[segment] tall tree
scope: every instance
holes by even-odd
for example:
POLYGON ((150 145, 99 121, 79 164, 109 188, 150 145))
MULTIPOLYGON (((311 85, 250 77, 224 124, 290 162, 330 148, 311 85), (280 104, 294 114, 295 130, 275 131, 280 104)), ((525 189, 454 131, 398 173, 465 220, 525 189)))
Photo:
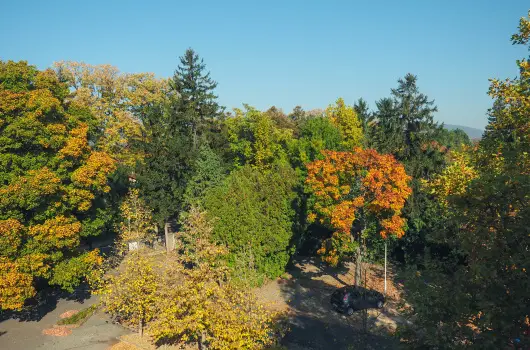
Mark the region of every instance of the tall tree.
POLYGON ((100 135, 94 147, 113 155, 120 164, 125 166, 129 169, 135 165, 136 161, 143 157, 138 148, 132 147, 141 137, 142 124, 135 112, 149 104, 161 102, 167 92, 168 86, 168 79, 158 79, 151 73, 121 73, 117 68, 107 64, 103 65, 92 65, 80 62, 62 61, 54 63, 54 67, 60 80, 66 83, 70 89, 68 98, 91 111, 95 128, 100 135))
POLYGON ((218 84, 210 77, 210 73, 205 71, 206 67, 203 61, 193 49, 189 48, 180 59, 180 64, 175 72, 173 79, 170 82, 170 86, 179 96, 178 102, 175 106, 175 111, 186 127, 190 127, 194 149, 197 149, 200 136, 207 130, 206 127, 208 122, 221 116, 224 109, 216 101, 217 97, 214 92, 218 84))
POLYGON ((390 155, 380 155, 374 150, 363 150, 357 147, 352 153, 347 152, 323 151, 325 158, 308 164, 308 172, 307 183, 310 187, 315 197, 311 221, 319 217, 321 221, 335 230, 331 238, 324 242, 319 253, 325 256, 325 260, 333 265, 337 265, 340 260, 355 256, 356 262, 356 285, 360 284, 362 258, 364 254, 364 245, 363 241, 367 235, 378 233, 384 238, 391 234, 400 237, 404 234, 405 222, 401 212, 407 198, 411 193, 408 183, 409 177, 405 172, 404 167, 390 155))
POLYGON ((391 97, 382 99, 376 102, 377 109, 372 118, 369 133, 369 144, 380 152, 393 154, 405 167, 408 174, 412 177, 411 186, 413 191, 412 195, 407 201, 404 211, 409 225, 407 234, 404 239, 399 241, 398 253, 410 259, 422 254, 427 244, 427 235, 430 228, 437 223, 436 206, 421 187, 421 181, 429 178, 442 170, 445 165, 447 147, 438 142, 443 128, 433 121, 433 113, 438 110, 433 101, 420 91, 417 85, 417 77, 408 73, 404 78, 398 80, 398 87, 391 90, 391 97))
MULTIPOLYGON (((438 190, 438 197, 447 209, 445 225, 432 238, 448 246, 450 253, 440 260, 436 255, 430 256, 423 270, 413 271, 407 281, 407 299, 413 307, 412 312, 416 324, 421 325, 421 330, 409 332, 405 338, 416 348, 457 349, 461 348, 498 349, 514 346, 523 349, 530 347, 530 300, 528 294, 530 287, 528 250, 530 246, 530 160, 530 139, 528 131, 530 110, 530 65, 526 59, 517 62, 521 73, 517 79, 491 80, 489 94, 495 99, 486 133, 468 165, 455 163, 461 170, 458 181, 454 181, 454 173, 448 172, 433 181, 434 189, 438 190)), ((530 18, 521 18, 519 32, 512 37, 512 43, 528 45, 530 41, 530 18)))
POLYGON ((369 122, 371 119, 372 113, 369 109, 368 104, 363 98, 359 98, 359 99, 354 105, 354 109, 360 121, 364 131, 365 131, 365 137, 369 136, 368 135, 368 132, 369 122))
POLYGON ((76 103, 67 101, 68 89, 58 78, 52 70, 40 71, 24 62, 0 62, 0 163, 0 280, 4 282, 0 288, 0 308, 5 309, 16 309, 22 307, 25 299, 35 294, 33 282, 38 278, 71 290, 86 277, 102 261, 97 251, 83 251, 79 249, 81 240, 94 233, 91 229, 97 219, 88 215, 95 202, 110 191, 109 177, 116 169, 115 160, 105 152, 95 150, 92 145, 97 134, 92 126, 93 117, 89 111, 76 103))
POLYGON ((179 114, 174 113, 174 106, 177 102, 178 97, 169 95, 163 103, 150 106, 144 109, 140 115, 144 125, 142 142, 138 144, 145 156, 142 162, 137 163, 137 179, 140 191, 148 206, 152 207, 155 222, 160 225, 177 218, 183 207, 183 195, 192 170, 194 154, 190 129, 182 124, 179 114))

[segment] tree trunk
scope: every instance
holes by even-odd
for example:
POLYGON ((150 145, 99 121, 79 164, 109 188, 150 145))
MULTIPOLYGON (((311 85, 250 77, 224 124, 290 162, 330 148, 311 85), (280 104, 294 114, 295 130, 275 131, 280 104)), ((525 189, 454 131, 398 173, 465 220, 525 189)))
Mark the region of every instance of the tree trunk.
POLYGON ((207 350, 207 348, 205 344, 204 345, 204 341, 205 335, 204 337, 204 332, 201 332, 201 334, 198 341, 198 349, 201 350, 207 350))
POLYGON ((356 251, 356 258, 355 277, 355 284, 356 286, 360 286, 361 284, 361 276, 362 270, 361 272, 362 266, 362 254, 361 245, 359 242, 359 244, 356 251))
POLYGON ((143 316, 141 316, 139 322, 139 326, 138 330, 140 337, 143 337, 143 316))

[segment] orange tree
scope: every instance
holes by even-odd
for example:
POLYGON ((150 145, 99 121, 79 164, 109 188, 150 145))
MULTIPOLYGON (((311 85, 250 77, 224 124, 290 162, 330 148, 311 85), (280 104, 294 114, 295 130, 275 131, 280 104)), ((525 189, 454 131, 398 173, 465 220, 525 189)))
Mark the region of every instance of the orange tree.
POLYGON ((40 71, 24 62, 0 62, 0 282, 0 309, 20 309, 25 300, 35 294, 34 281, 40 278, 72 291, 102 260, 97 251, 82 252, 78 249, 82 238, 102 232, 97 227, 103 218, 92 212, 95 203, 103 198, 104 194, 110 191, 108 176, 115 171, 115 161, 107 153, 93 149, 93 136, 92 116, 88 110, 67 99, 68 89, 52 70, 40 71))
POLYGON ((401 212, 406 200, 411 193, 408 183, 410 178, 406 173, 404 167, 390 155, 382 155, 371 149, 355 148, 353 152, 322 151, 324 159, 315 161, 307 165, 308 175, 306 182, 312 191, 315 199, 312 212, 308 215, 310 221, 320 218, 321 223, 326 224, 334 230, 332 237, 324 241, 318 252, 324 256, 324 260, 333 265, 337 265, 340 260, 355 255, 357 263, 356 276, 356 285, 360 282, 360 269, 364 248, 363 240, 371 233, 377 232, 384 238, 393 235, 399 237, 403 236, 405 223, 401 212))

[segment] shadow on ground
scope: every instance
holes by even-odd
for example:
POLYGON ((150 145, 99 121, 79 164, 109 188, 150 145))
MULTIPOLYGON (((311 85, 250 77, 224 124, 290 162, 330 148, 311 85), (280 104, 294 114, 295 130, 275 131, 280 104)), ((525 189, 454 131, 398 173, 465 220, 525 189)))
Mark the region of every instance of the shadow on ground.
POLYGON ((367 329, 364 331, 362 312, 358 312, 351 317, 347 317, 333 310, 330 304, 330 297, 336 287, 317 278, 327 275, 332 277, 342 285, 345 284, 338 275, 346 273, 347 269, 335 269, 317 264, 313 260, 305 259, 299 259, 292 267, 290 272, 293 278, 289 280, 281 280, 280 287, 282 296, 289 306, 291 311, 290 329, 281 343, 290 349, 395 349, 398 345, 397 341, 389 333, 387 328, 377 325, 378 311, 371 311, 367 317, 367 329))
POLYGON ((58 301, 62 299, 67 300, 73 300, 82 303, 91 296, 87 286, 81 286, 72 293, 52 288, 46 288, 40 291, 34 298, 28 299, 22 310, 16 311, 0 311, 0 322, 10 319, 14 319, 22 322, 35 321, 39 321, 50 312, 54 310, 57 306, 58 301))

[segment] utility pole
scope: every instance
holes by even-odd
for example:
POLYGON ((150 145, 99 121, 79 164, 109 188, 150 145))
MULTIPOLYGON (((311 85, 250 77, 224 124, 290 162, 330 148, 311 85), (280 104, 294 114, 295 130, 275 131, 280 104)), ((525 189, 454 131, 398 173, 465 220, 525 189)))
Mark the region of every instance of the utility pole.
POLYGON ((384 266, 384 293, 386 297, 387 289, 387 240, 385 237, 385 249, 384 266))

